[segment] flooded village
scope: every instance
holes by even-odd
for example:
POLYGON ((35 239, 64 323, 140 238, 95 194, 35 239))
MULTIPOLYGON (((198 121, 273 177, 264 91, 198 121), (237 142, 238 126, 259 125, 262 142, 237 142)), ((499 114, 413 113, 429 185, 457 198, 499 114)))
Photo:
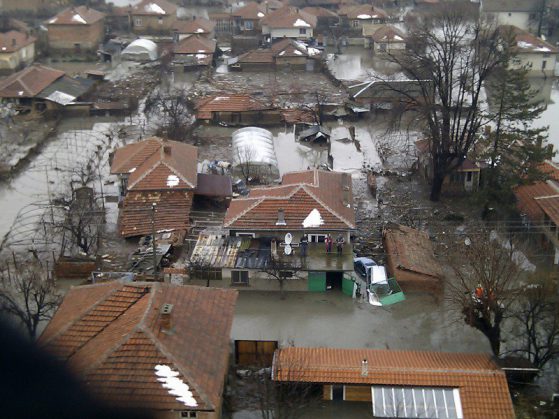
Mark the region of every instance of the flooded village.
POLYGON ((266 0, 262 1, 208 0, 0 0, 0 318, 7 350, 15 359, 0 367, 6 380, 7 417, 76 417, 87 412, 93 417, 209 418, 555 418, 559 411, 559 238, 559 159, 559 88, 557 74, 559 3, 551 1, 509 0, 266 0), (54 381, 61 394, 39 394, 54 381), (19 364, 31 378, 19 384, 19 364))

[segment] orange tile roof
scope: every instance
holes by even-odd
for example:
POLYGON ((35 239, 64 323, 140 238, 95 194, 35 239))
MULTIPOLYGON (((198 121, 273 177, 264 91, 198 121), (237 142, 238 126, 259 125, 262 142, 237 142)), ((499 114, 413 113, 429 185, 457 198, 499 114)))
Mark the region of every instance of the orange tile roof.
POLYGON ((168 140, 157 137, 152 137, 137 143, 127 145, 116 150, 111 166, 111 174, 123 174, 130 173, 128 180, 128 190, 160 190, 183 189, 195 189, 197 181, 197 148, 191 145, 175 141, 168 140), (176 182, 168 182, 172 178, 176 182))
POLYGON ((194 19, 184 20, 180 20, 176 21, 173 25, 173 30, 180 34, 207 34, 213 31, 217 23, 202 17, 198 17, 194 19))
POLYGON ((539 197, 555 195, 559 193, 559 187, 554 187, 552 183, 541 181, 532 184, 516 186, 513 190, 517 200, 517 207, 520 213, 526 214, 530 221, 537 224, 543 221, 544 212, 538 203, 535 198, 539 197))
POLYGON ((345 7, 339 11, 339 16, 345 15, 349 19, 369 20, 372 19, 385 19, 389 17, 387 12, 380 8, 373 6, 369 4, 361 4, 363 5, 345 7))
POLYGON ((196 103, 197 118, 199 114, 207 114, 213 112, 231 112, 254 111, 271 109, 271 107, 247 94, 225 94, 221 95, 217 94, 212 96, 202 98, 196 103))
POLYGON ((156 203, 155 226, 156 231, 165 230, 174 230, 187 232, 190 226, 189 218, 192 205, 192 199, 193 193, 190 191, 173 190, 175 191, 155 191, 151 192, 143 191, 129 191, 124 198, 121 209, 119 213, 118 226, 121 236, 126 237, 135 237, 152 233, 152 203, 156 203))
POLYGON ((328 17, 337 18, 338 16, 336 13, 331 10, 321 7, 306 7, 302 9, 302 10, 307 13, 311 14, 317 17, 328 17))
POLYGON ((357 349, 303 348, 288 347, 276 351, 273 366, 273 378, 279 381, 299 381, 330 384, 334 383, 353 384, 458 388, 464 417, 470 419, 478 418, 483 419, 513 419, 515 415, 505 375, 488 354, 478 354, 357 349), (362 375, 362 362, 365 358, 368 363, 367 376, 362 375))
POLYGON ((216 41, 208 39, 204 37, 197 35, 191 35, 181 41, 173 47, 173 53, 178 54, 214 54, 216 47, 216 41))
POLYGON ((48 25, 91 25, 105 18, 105 14, 89 7, 85 6, 80 6, 76 7, 71 7, 62 11, 52 18, 48 19, 46 23, 48 25))
POLYGON ((515 43, 511 49, 516 53, 550 53, 555 54, 559 53, 559 49, 547 42, 518 27, 511 25, 503 25, 499 27, 499 31, 506 37, 512 37, 512 39, 515 43))
POLYGON ((39 344, 56 357, 67 362, 70 368, 80 377, 96 396, 118 407, 154 410, 219 410, 224 378, 228 367, 230 333, 237 291, 189 286, 175 286, 163 283, 139 283, 125 284, 114 282, 73 288, 66 295, 63 302, 39 340, 39 344), (165 388, 155 373, 156 365, 166 365, 176 372, 179 379, 189 387, 197 406, 187 406, 165 388), (160 325, 160 310, 163 304, 172 304, 172 333, 165 332, 160 325))
POLYGON ((144 0, 132 7, 132 15, 154 15, 158 16, 165 15, 176 15, 177 9, 176 5, 166 0, 144 0), (159 13, 161 9, 165 13, 159 13))
POLYGON ((543 211, 551 220, 555 225, 559 225, 559 193, 554 195, 538 197, 534 198, 537 204, 543 211))
POLYGON ((251 2, 243 7, 238 9, 232 13, 233 16, 241 18, 247 20, 258 20, 262 18, 269 13, 267 11, 265 5, 254 2, 251 2))
POLYGON ((379 28, 373 33, 372 38, 375 42, 379 43, 384 42, 389 42, 398 43, 405 42, 405 37, 404 33, 395 27, 391 25, 384 25, 379 28))
POLYGON ((13 30, 7 31, 9 32, 0 33, 0 54, 5 53, 11 53, 16 51, 36 41, 36 38, 33 37, 21 32, 13 30))
POLYGON ((298 57, 305 56, 309 57, 308 51, 303 47, 299 45, 292 39, 286 38, 272 44, 270 48, 252 50, 240 55, 238 58, 238 63, 260 63, 273 64, 276 58, 281 57, 285 58, 288 57, 298 57))
POLYGON ((33 97, 49 86, 55 81, 64 76, 65 72, 41 65, 35 64, 7 77, 6 79, 0 81, 0 97, 11 98, 26 98, 33 97))
POLYGON ((353 206, 351 179, 348 174, 315 170, 299 172, 294 172, 283 175, 281 186, 252 189, 248 197, 232 200, 224 218, 224 226, 231 229, 274 230, 303 230, 302 223, 313 209, 318 210, 325 223, 319 229, 355 229, 355 214, 353 206), (286 225, 276 225, 278 209, 284 209, 286 225), (343 202, 346 194, 347 202, 343 202), (344 191, 346 185, 348 190, 344 191))
POLYGON ((559 181, 559 164, 555 162, 548 160, 545 161, 538 165, 538 170, 545 175, 550 179, 557 181, 559 181))
POLYGON ((388 253, 387 257, 395 262, 392 264, 399 269, 418 273, 441 279, 442 275, 440 266, 435 258, 433 248, 430 240, 428 234, 422 231, 401 225, 392 225, 385 229, 383 233, 385 245, 388 253))
POLYGON ((272 28, 293 28, 295 23, 299 20, 306 22, 310 27, 315 28, 317 23, 317 17, 300 9, 290 6, 286 6, 271 13, 262 19, 262 24, 272 28))

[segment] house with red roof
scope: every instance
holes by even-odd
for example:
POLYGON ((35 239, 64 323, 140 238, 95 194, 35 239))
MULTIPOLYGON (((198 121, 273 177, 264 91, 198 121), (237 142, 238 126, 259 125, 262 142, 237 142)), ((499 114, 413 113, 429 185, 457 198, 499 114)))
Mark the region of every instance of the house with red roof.
POLYGON ((126 238, 151 234, 154 222, 156 231, 165 230, 187 232, 190 225, 189 217, 194 193, 197 183, 197 148, 189 144, 152 137, 145 140, 122 147, 116 150, 112 158, 111 173, 118 176, 121 201, 121 207, 119 215, 118 228, 121 236, 126 238))
POLYGON ((26 65, 30 64, 34 61, 35 55, 35 48, 36 38, 29 35, 28 33, 15 30, 10 30, 6 32, 0 33, 0 73, 10 73, 21 68, 26 65))
POLYGON ((215 31, 216 23, 208 19, 201 17, 192 17, 192 19, 182 20, 177 20, 173 25, 172 29, 175 41, 179 41, 191 35, 203 36, 209 39, 213 39, 215 36, 215 31))
POLYGON ((184 38, 173 46, 172 54, 173 56, 173 63, 182 66, 185 70, 211 66, 215 65, 216 41, 208 38, 204 36, 196 34, 184 38))
POLYGON ((86 6, 80 6, 67 8, 46 21, 48 44, 49 48, 57 50, 71 50, 77 53, 84 51, 96 51, 103 40, 105 35, 105 14, 86 6))
POLYGON ((172 31, 177 19, 177 5, 167 0, 143 0, 128 10, 130 25, 134 33, 140 34, 161 33, 168 33, 172 31))
POLYGON ((315 29, 317 25, 317 17, 298 8, 290 6, 286 6, 264 16, 261 21, 262 29, 262 34, 270 42, 282 38, 289 38, 303 40, 313 38, 315 29))
POLYGON ((538 168, 545 179, 529 184, 515 186, 513 190, 517 203, 517 209, 525 224, 530 227, 532 231, 538 231, 541 235, 543 244, 554 248, 554 263, 559 265, 559 164, 546 159, 538 168))
POLYGON ((267 15, 272 12, 265 3, 249 2, 248 4, 232 12, 233 19, 238 32, 245 35, 255 35, 261 33, 261 20, 267 15))
POLYGON ((95 398, 113 408, 144 412, 153 418, 190 418, 217 419, 221 417, 222 399, 229 363, 231 329, 237 296, 237 291, 202 287, 173 285, 165 283, 123 283, 116 281, 71 288, 39 339, 38 345, 68 367, 95 398))
POLYGON ((450 353, 426 351, 418 351, 287 347, 276 350, 273 360, 272 379, 287 386, 294 383, 304 383, 316 389, 332 413, 342 408, 339 418, 343 415, 343 406, 349 403, 363 408, 361 417, 388 418, 414 418, 427 417, 431 418, 502 419, 516 418, 505 374, 489 353, 450 353))
POLYGON ((199 261, 210 261, 220 254, 223 280, 219 285, 251 290, 277 290, 279 286, 263 272, 274 261, 279 261, 284 266, 297 267, 297 274, 286 269, 286 274, 295 276, 300 280, 288 281, 284 289, 290 291, 308 291, 323 292, 329 289, 338 289, 351 294, 353 290, 353 282, 343 274, 353 272, 353 251, 351 236, 356 227, 355 212, 353 201, 351 175, 344 173, 318 170, 285 173, 277 186, 256 188, 251 189, 249 195, 232 200, 224 218, 222 240, 213 240, 201 237, 193 253, 199 261), (329 250, 326 243, 329 237, 334 241, 329 250), (335 245, 338 240, 340 244, 340 249, 335 245))
POLYGON ((281 113, 273 104, 269 104, 248 94, 227 94, 216 94, 199 99, 195 106, 196 115, 196 119, 208 123, 219 123, 234 126, 261 125, 275 125, 281 123, 281 113))

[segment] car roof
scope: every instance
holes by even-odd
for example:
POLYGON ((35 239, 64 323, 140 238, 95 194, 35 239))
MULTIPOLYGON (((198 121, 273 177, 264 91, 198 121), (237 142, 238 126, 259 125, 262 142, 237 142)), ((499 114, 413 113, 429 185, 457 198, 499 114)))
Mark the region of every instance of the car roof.
POLYGON ((376 262, 370 258, 364 257, 356 257, 358 258, 354 258, 354 262, 361 262, 364 264, 375 264, 376 266, 376 262))

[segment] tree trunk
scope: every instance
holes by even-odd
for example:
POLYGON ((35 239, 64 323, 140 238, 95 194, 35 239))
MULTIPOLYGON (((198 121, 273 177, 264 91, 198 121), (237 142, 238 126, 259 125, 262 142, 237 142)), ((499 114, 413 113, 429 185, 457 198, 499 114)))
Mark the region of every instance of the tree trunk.
POLYGON ((434 202, 436 202, 440 200, 441 193, 444 180, 444 175, 439 174, 435 171, 432 181, 430 196, 430 200, 434 202))

